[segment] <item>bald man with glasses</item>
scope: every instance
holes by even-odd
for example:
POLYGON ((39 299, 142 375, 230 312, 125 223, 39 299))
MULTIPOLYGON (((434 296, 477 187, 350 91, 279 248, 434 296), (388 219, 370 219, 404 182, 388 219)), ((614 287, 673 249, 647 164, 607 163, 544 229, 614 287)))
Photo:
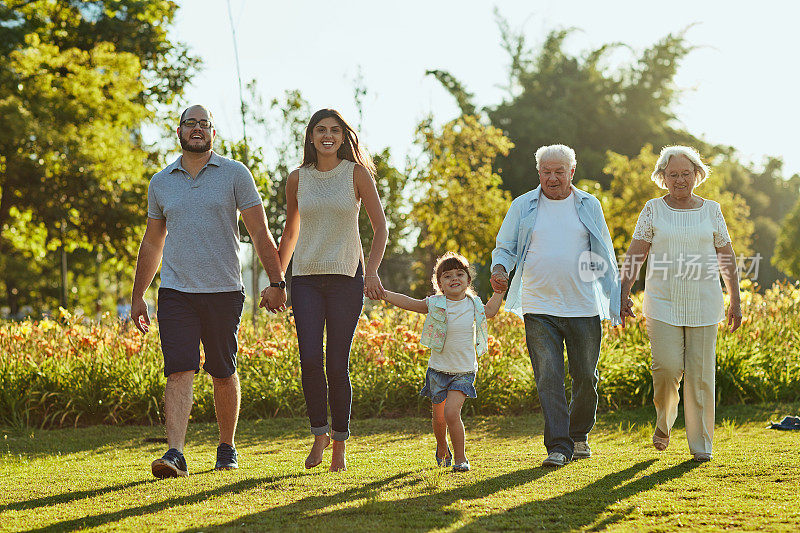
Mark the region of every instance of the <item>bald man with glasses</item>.
POLYGON ((286 300, 285 281, 274 239, 268 230, 263 203, 251 173, 242 163, 217 155, 212 149, 216 133, 211 114, 204 106, 194 105, 183 112, 176 132, 182 149, 182 155, 153 177, 149 183, 147 225, 138 254, 132 295, 131 318, 142 334, 148 332, 150 321, 144 295, 161 264, 161 281, 158 293, 158 323, 166 377, 165 410, 168 451, 150 466, 156 478, 188 476, 188 468, 183 452, 187 427, 193 400, 193 378, 200 369, 200 343, 204 349, 203 369, 212 376, 219 437, 215 469, 222 470, 238 468, 238 457, 234 442, 240 402, 240 386, 236 369, 237 335, 245 297, 241 274, 238 220, 240 212, 271 283, 264 296, 269 311, 282 310, 286 300))

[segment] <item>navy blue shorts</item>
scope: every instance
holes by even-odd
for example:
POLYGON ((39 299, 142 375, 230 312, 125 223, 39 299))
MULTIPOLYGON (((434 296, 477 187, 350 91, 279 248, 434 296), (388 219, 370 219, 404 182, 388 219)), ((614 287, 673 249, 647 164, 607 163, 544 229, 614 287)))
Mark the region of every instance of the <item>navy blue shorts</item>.
POLYGON ((212 376, 218 378, 228 378, 236 372, 236 356, 238 348, 237 336, 245 297, 243 290, 230 292, 212 293, 188 293, 161 287, 158 292, 158 305, 157 316, 162 350, 164 358, 164 375, 168 376, 173 373, 185 371, 199 372, 200 364, 200 345, 202 341, 205 357, 203 369, 212 376))

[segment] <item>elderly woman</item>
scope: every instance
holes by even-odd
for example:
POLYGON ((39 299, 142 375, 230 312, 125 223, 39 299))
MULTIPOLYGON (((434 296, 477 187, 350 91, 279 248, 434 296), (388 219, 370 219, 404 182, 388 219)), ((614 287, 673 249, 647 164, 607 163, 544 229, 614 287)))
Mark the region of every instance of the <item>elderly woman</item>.
POLYGON ((715 349, 718 324, 725 317, 722 290, 718 279, 721 273, 730 297, 726 320, 731 332, 741 325, 739 283, 735 256, 719 203, 696 196, 692 190, 708 177, 709 170, 692 147, 673 146, 662 149, 651 179, 668 194, 648 201, 641 212, 623 265, 621 285, 621 312, 623 323, 626 316, 633 317, 630 291, 644 260, 648 259, 643 309, 651 345, 654 400, 657 418, 653 444, 659 451, 667 448, 671 429, 676 419, 681 377, 684 381, 684 416, 689 449, 696 461, 711 461, 715 411, 715 349))

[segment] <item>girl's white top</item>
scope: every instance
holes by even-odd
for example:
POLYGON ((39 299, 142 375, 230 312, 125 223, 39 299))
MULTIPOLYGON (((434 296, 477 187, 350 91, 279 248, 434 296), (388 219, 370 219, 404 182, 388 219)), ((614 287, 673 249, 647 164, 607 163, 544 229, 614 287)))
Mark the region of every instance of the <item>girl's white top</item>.
POLYGON ((429 361, 429 367, 440 372, 451 374, 474 372, 478 371, 475 343, 475 307, 471 298, 467 297, 457 301, 447 299, 447 333, 441 353, 431 349, 431 355, 429 361))
POLYGON ((731 242, 719 203, 706 199, 698 209, 673 209, 662 197, 648 201, 639 216, 633 238, 651 243, 646 274, 643 315, 672 325, 697 327, 716 324, 724 318, 723 297, 719 276, 720 272, 715 250, 731 242))
POLYGON ((340 164, 330 171, 319 171, 313 167, 300 167, 299 172, 299 180, 297 196, 300 220, 298 240, 293 258, 292 269, 292 276, 327 274, 338 274, 353 277, 363 256, 358 224, 360 201, 356 199, 353 174, 356 163, 343 159, 340 164))

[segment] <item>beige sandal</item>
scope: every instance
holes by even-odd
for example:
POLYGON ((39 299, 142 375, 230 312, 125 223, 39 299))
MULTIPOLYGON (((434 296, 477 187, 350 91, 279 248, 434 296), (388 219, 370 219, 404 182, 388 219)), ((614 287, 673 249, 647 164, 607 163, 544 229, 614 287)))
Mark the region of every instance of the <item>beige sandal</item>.
POLYGON ((652 438, 652 442, 655 449, 659 451, 664 451, 668 447, 669 441, 669 436, 663 437, 658 436, 654 431, 652 438))

